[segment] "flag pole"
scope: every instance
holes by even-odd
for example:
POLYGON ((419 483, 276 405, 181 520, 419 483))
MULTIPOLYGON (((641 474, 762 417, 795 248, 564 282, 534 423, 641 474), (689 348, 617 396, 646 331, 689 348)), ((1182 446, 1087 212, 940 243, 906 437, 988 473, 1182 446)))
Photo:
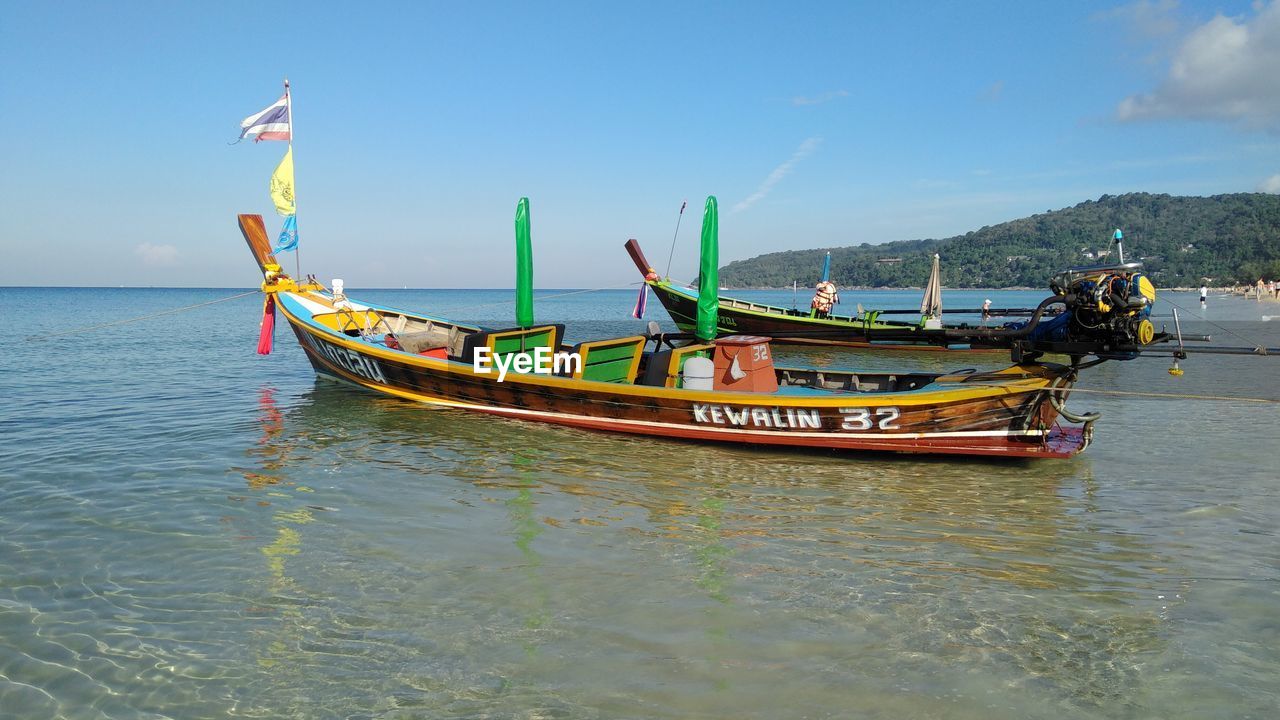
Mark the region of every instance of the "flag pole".
MULTIPOLYGON (((286 107, 289 123, 289 131, 288 150, 291 156, 292 146, 292 140, 294 128, 294 119, 291 106, 291 95, 289 82, 286 76, 284 80, 286 107)), ((298 246, 301 243, 296 243, 294 248, 296 273, 295 279, 301 282, 302 278, 300 268, 300 250, 298 246)), ((296 199, 297 195, 296 190, 296 169, 294 175, 294 206, 295 224, 296 222, 296 199)))

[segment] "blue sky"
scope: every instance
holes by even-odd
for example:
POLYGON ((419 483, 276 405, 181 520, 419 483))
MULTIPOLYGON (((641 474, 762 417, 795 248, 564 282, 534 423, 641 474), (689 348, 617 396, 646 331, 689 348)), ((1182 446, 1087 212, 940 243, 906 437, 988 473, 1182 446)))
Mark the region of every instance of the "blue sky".
POLYGON ((702 200, 716 194, 721 204, 721 257, 725 262, 776 250, 948 236, 1108 194, 1141 191, 1196 195, 1280 190, 1280 7, 1274 2, 1108 2, 474 3, 34 3, 0 0, 0 285, 252 286, 257 272, 234 226, 236 212, 260 212, 279 228, 265 186, 285 143, 233 144, 240 120, 276 100, 286 74, 293 85, 299 228, 304 272, 345 277, 348 287, 511 287, 514 281, 513 216, 519 196, 531 197, 536 281, 540 287, 613 287, 636 280, 621 245, 634 236, 663 270, 682 200, 689 199, 671 275, 693 276, 702 200))

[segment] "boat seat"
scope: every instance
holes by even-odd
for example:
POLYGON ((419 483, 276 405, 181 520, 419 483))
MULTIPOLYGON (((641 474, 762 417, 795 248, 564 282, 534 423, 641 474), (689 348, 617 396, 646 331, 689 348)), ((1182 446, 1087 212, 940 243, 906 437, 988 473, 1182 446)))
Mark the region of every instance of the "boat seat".
POLYGON ((638 367, 647 338, 643 336, 633 336, 622 338, 578 343, 572 348, 572 352, 578 354, 582 364, 573 371, 572 378, 602 382, 624 383, 629 384, 635 381, 638 367))
POLYGON ((402 350, 415 354, 427 350, 447 347, 449 343, 449 333, 442 329, 433 329, 428 331, 414 332, 394 335, 402 350))
POLYGON ((714 345, 708 344, 694 344, 666 350, 650 353, 641 385, 674 388, 680 386, 680 372, 685 361, 689 358, 698 355, 709 357, 714 349, 714 345))
POLYGON ((497 330, 484 330, 464 335, 459 352, 449 358, 469 364, 474 364, 476 349, 483 346, 489 347, 491 356, 503 355, 520 352, 531 352, 537 348, 542 347, 554 352, 559 350, 564 331, 564 324, 556 324, 525 328, 517 328, 497 330))

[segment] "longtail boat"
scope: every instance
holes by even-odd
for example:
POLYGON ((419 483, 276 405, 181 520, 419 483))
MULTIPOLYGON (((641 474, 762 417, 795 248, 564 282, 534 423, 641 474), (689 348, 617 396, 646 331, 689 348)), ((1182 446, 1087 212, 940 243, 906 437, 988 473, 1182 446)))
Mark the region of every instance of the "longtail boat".
MULTIPOLYGON (((958 350, 989 351, 1006 349, 966 341, 942 331, 947 330, 966 331, 978 327, 967 323, 943 324, 941 308, 926 297, 920 312, 912 310, 862 310, 853 315, 819 314, 809 309, 788 308, 719 295, 718 333, 723 336, 744 333, 771 337, 776 343, 838 346, 887 350, 918 350, 927 351, 958 350), (919 314, 919 321, 911 322, 886 319, 883 315, 919 314)), ((678 327, 689 332, 697 322, 697 292, 658 274, 646 259, 638 242, 632 238, 624 246, 647 286, 659 300, 678 327)), ((988 317, 1028 316, 1034 311, 1024 308, 986 308, 985 313, 988 317)), ((928 287, 937 287, 938 270, 936 257, 928 287)), ((979 314, 984 309, 952 309, 953 314, 979 314)))
POLYGON ((532 307, 532 268, 527 199, 517 209, 517 327, 489 329, 348 298, 338 280, 327 288, 310 276, 300 281, 286 275, 272 253, 261 215, 239 215, 239 226, 262 272, 265 309, 258 352, 269 352, 276 309, 284 316, 316 372, 377 392, 426 404, 586 429, 703 441, 808 448, 1062 459, 1087 447, 1097 414, 1072 414, 1063 407, 1079 371, 1106 360, 1135 358, 1148 344, 1169 339, 1165 333, 1156 334, 1147 318, 1156 290, 1145 277, 1135 272, 1095 275, 1066 273, 1051 286, 1054 290, 1022 328, 985 329, 979 340, 1009 347, 1017 363, 994 372, 864 372, 775 366, 767 338, 752 336, 717 337, 717 207, 712 196, 704 212, 700 308, 691 338, 651 331, 641 335, 568 344, 563 341, 564 325, 534 323, 532 307), (1069 365, 1041 361, 1045 352, 1066 354, 1069 365), (1044 310, 1058 304, 1067 309, 1046 322, 1044 310))

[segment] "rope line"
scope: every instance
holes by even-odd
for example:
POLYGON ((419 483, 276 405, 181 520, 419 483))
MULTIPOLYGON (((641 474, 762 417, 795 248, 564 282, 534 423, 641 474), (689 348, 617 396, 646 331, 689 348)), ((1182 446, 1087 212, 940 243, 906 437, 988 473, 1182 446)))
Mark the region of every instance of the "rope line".
POLYGON ((1178 393, 1163 393, 1145 392, 1072 388, 1067 392, 1074 393, 1079 393, 1156 398, 1205 400, 1220 401, 1232 401, 1262 403, 1280 403, 1280 399, 1232 396, 1201 395, 1178 393))
POLYGON ((1262 344, 1257 342, 1253 339, 1245 337, 1215 322, 1195 313, 1193 310, 1183 307, 1175 303, 1166 296, 1160 299, 1177 308, 1193 318, 1206 323, 1227 333, 1238 338, 1256 348, 1263 348, 1262 344))
MULTIPOLYGON (((1183 399, 1221 401, 1231 401, 1280 404, 1280 399, 1234 396, 1201 395, 1180 393, 1162 393, 1150 392, 1092 389, 1073 387, 1061 389, 1064 392, 1072 394, 1078 393, 1089 394, 1123 396, 1174 399, 1183 399)), ((965 385, 974 386, 980 385, 986 387, 1003 387, 1002 385, 981 383, 964 383, 965 385)))
POLYGON ((41 340, 51 337, 55 337, 83 332, 131 323, 177 313, 261 293, 260 289, 247 292, 219 299, 133 318, 115 321, 68 330, 50 333, 44 333, 38 336, 27 337, 27 341, 41 340))
MULTIPOLYGON (((643 281, 637 281, 622 286, 604 287, 580 290, 550 295, 535 296, 534 301, 540 301, 554 299, 587 293, 614 290, 625 290, 643 283, 643 281)), ((515 304, 515 300, 506 300, 496 302, 483 304, 467 305, 466 307, 473 309, 509 305, 515 304)))

